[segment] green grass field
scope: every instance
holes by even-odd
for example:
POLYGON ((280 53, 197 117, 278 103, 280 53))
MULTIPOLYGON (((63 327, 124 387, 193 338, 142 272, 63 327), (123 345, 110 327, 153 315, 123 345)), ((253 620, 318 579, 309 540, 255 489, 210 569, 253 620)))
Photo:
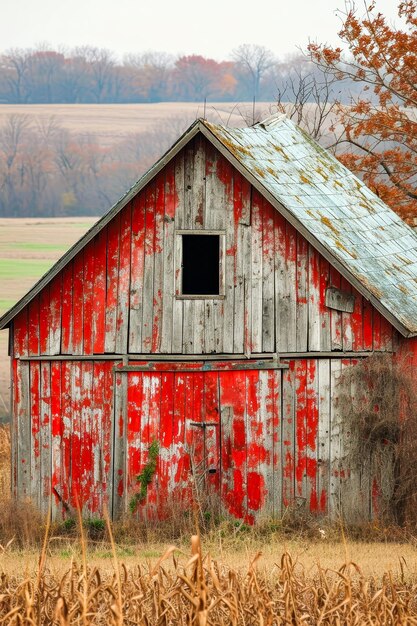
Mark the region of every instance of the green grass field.
MULTIPOLYGON (((72 245, 93 225, 97 218, 51 218, 0 219, 0 316, 8 310, 36 283, 65 252, 72 245)), ((9 401, 9 360, 7 355, 8 335, 7 331, 1 331, 0 336, 0 417, 6 414, 9 401)))
POLYGON ((44 243, 34 242, 11 242, 8 247, 12 250, 23 250, 52 251, 59 251, 63 252, 67 249, 65 245, 61 245, 44 243))
MULTIPOLYGON (((7 280, 5 281, 14 280, 20 278, 26 278, 24 279, 33 278, 35 280, 45 273, 52 265, 53 261, 49 260, 29 259, 17 259, 1 258, 0 256, 0 280, 7 280)), ((7 283, 2 283, 2 293, 6 286, 7 283)))

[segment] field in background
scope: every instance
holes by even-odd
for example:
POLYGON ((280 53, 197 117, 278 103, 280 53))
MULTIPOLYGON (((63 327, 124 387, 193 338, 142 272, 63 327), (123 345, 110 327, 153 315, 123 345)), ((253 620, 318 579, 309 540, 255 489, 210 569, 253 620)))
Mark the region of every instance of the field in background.
MULTIPOLYGON (((60 105, 56 104, 48 105, 0 105, 0 128, 10 115, 29 115, 33 124, 36 120, 44 124, 53 118, 57 124, 72 132, 83 135, 93 134, 99 138, 101 145, 110 145, 114 142, 128 135, 147 131, 161 125, 171 124, 176 125, 178 120, 188 120, 190 124, 195 118, 204 117, 204 104, 198 103, 165 102, 149 104, 104 104, 60 105)), ((252 103, 206 103, 206 115, 211 121, 232 126, 243 126, 252 121, 253 109, 252 103)), ((270 116, 273 103, 267 102, 258 102, 256 106, 256 116, 260 119, 270 116)))
MULTIPOLYGON (((13 304, 29 290, 32 286, 52 265, 74 243, 90 228, 97 218, 83 217, 73 218, 52 218, 48 219, 32 218, 17 219, 5 218, 0 219, 0 315, 7 311, 13 304)), ((9 359, 7 355, 8 349, 8 330, 0 331, 0 416, 5 415, 9 407, 9 359)))

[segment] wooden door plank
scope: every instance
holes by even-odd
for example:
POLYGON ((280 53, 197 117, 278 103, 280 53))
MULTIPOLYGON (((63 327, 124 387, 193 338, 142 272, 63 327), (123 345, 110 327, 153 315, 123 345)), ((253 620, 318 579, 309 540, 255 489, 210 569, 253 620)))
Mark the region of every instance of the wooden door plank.
POLYGON ((40 306, 39 310, 40 320, 39 333, 40 355, 49 355, 49 330, 51 317, 50 300, 50 285, 48 285, 39 293, 39 300, 40 306))
MULTIPOLYGON (((342 312, 332 309, 330 312, 331 340, 331 350, 343 350, 342 329, 342 312)), ((330 286, 340 289, 341 283, 341 277, 338 271, 330 265, 330 286)))
POLYGON ((174 412, 174 394, 175 374, 162 372, 161 375, 161 403, 160 428, 158 438, 160 447, 158 495, 159 497, 158 510, 162 518, 164 518, 175 511, 175 505, 172 499, 171 466, 175 451, 173 444, 174 412))
POLYGON ((223 230, 225 227, 227 206, 232 194, 231 166, 219 152, 212 145, 207 145, 206 154, 206 164, 205 173, 206 181, 205 202, 204 221, 205 229, 223 230))
POLYGON ((198 229, 203 227, 204 215, 205 191, 205 139, 200 135, 190 142, 184 150, 184 228, 189 229, 198 229))
POLYGON ((187 471, 189 467, 189 458, 185 446, 185 417, 186 391, 185 378, 182 373, 174 374, 174 407, 173 418, 172 441, 172 450, 170 474, 170 491, 172 495, 172 502, 178 502, 178 507, 180 511, 188 502, 191 503, 191 495, 189 475, 187 471))
POLYGON ((309 311, 312 306, 310 299, 311 295, 310 290, 311 289, 309 271, 309 265, 308 244, 304 238, 299 234, 297 234, 297 250, 296 273, 296 286, 295 284, 297 305, 296 316, 296 343, 297 351, 304 352, 308 350, 309 316, 309 311))
POLYGON ((275 312, 274 293, 275 289, 274 282, 274 268, 275 246, 273 208, 266 200, 263 200, 262 207, 263 214, 262 229, 262 251, 263 255, 262 262, 262 350, 265 352, 275 352, 275 312))
POLYGON ((284 511, 294 503, 295 491, 295 433, 296 421, 295 404, 296 400, 295 395, 295 362, 290 360, 289 369, 283 371, 282 410, 282 436, 281 434, 282 448, 281 456, 282 462, 282 484, 283 488, 282 495, 282 499, 284 511))
POLYGON ((112 493, 113 517, 118 519, 125 511, 127 506, 128 494, 126 494, 126 433, 127 427, 126 423, 127 419, 127 373, 118 374, 116 371, 115 377, 114 398, 114 421, 113 452, 112 457, 113 465, 112 472, 113 478, 112 493))
POLYGON ((61 451, 62 446, 63 416, 61 398, 62 400, 62 386, 61 371, 62 363, 54 360, 51 364, 51 466, 51 484, 52 492, 51 496, 52 515, 53 519, 59 519, 63 517, 65 510, 57 494, 62 497, 62 480, 63 482, 61 451))
POLYGON ((318 360, 310 359, 306 363, 306 505, 308 510, 313 513, 319 513, 320 507, 318 493, 318 466, 317 461, 319 430, 319 406, 318 401, 320 388, 319 387, 319 373, 318 360))
POLYGON ((93 319, 95 307, 100 305, 96 301, 96 296, 94 288, 95 272, 95 243, 93 239, 86 247, 84 253, 84 263, 83 308, 83 354, 88 355, 92 354, 94 349, 94 326, 93 319))
POLYGON ((116 353, 125 354, 128 350, 129 317, 130 305, 129 297, 130 293, 131 241, 132 221, 131 216, 132 214, 130 202, 123 210, 120 216, 120 241, 119 262, 118 287, 115 347, 116 353))
MULTIPOLYGON (((233 304, 233 347, 232 352, 239 353, 244 353, 244 282, 243 265, 243 251, 244 241, 243 230, 246 228, 240 223, 247 198, 244 195, 244 191, 242 183, 242 177, 240 173, 235 171, 233 177, 233 223, 234 235, 233 239, 235 250, 234 254, 233 273, 233 285, 234 289, 233 304)), ((226 278, 225 284, 227 289, 228 281, 231 278, 226 278)), ((249 191, 249 203, 250 201, 250 189, 249 191)), ((224 345, 228 346, 225 340, 224 345)))
POLYGON ((175 235, 174 224, 177 201, 175 185, 175 176, 174 165, 171 163, 166 166, 165 191, 165 211, 163 225, 163 265, 162 308, 161 353, 168 353, 172 351, 173 329, 173 320, 175 289, 174 270, 174 243, 175 235))
MULTIPOLYGON (((353 340, 352 317, 352 313, 342 312, 342 329, 343 351, 351 351, 353 347, 353 340)), ((349 282, 343 277, 341 279, 341 290, 347 293, 351 293, 352 288, 349 282)))
POLYGON ((275 253, 275 261, 274 265, 275 277, 275 290, 276 312, 275 320, 276 326, 275 332, 276 340, 276 352, 288 352, 288 342, 287 323, 289 312, 289 301, 287 291, 286 252, 286 228, 284 218, 276 212, 274 215, 275 253))
POLYGON ((273 481, 273 487, 272 502, 273 514, 275 518, 280 518, 283 513, 282 500, 282 460, 281 456, 282 452, 281 432, 282 418, 282 371, 269 371, 270 407, 272 418, 272 445, 273 481))
POLYGON ((233 515, 239 519, 247 520, 247 436, 246 413, 246 373, 242 371, 236 372, 222 372, 219 376, 219 390, 221 433, 221 448, 220 452, 221 474, 221 485, 220 483, 222 505, 227 515, 233 515))
POLYGON ((81 432, 80 451, 81 474, 80 479, 80 486, 81 498, 83 503, 85 514, 92 515, 94 510, 94 468, 99 462, 99 449, 95 437, 97 433, 93 428, 93 402, 92 393, 94 381, 93 376, 93 361, 84 361, 81 365, 81 386, 80 409, 81 432))
POLYGON ((185 183, 184 160, 184 149, 175 156, 175 168, 174 172, 175 180, 176 204, 175 217, 175 228, 176 230, 185 228, 185 188, 184 190, 185 183))
POLYGON ((74 271, 73 276, 72 312, 72 354, 77 355, 83 354, 83 317, 84 295, 84 251, 80 251, 74 259, 73 264, 74 271))
POLYGON ((252 314, 252 352, 262 352, 262 276, 263 266, 262 241, 263 229, 262 220, 263 222, 262 198, 258 192, 254 190, 252 205, 251 249, 251 281, 252 285, 251 294, 252 302, 251 306, 252 314))
POLYGON ((318 359, 319 381, 318 409, 319 414, 318 433, 318 474, 317 478, 318 490, 318 509, 321 514, 327 514, 328 512, 330 489, 330 442, 331 424, 330 420, 331 416, 330 403, 331 388, 330 369, 330 359, 318 359))
POLYGON ((196 354, 203 354, 205 351, 205 332, 204 328, 205 320, 205 304, 204 300, 194 300, 194 317, 192 321, 193 329, 193 352, 196 354))
POLYGON ((258 427, 259 431, 258 442, 258 453, 259 457, 258 468, 260 487, 260 501, 258 515, 274 516, 274 401, 276 397, 274 376, 275 371, 260 370, 258 373, 259 406, 258 411, 258 427))
POLYGON ((145 353, 151 352, 152 346, 153 314, 154 282, 154 254, 155 224, 155 211, 156 191, 155 182, 153 181, 146 187, 145 213, 144 271, 143 288, 143 309, 142 332, 142 352, 145 353))
MULTIPOLYGON (((153 442, 159 442, 160 419, 161 403, 161 373, 154 374, 145 374, 145 394, 147 384, 149 383, 148 420, 147 427, 145 430, 143 438, 146 445, 146 450, 141 451, 145 462, 149 459, 149 449, 153 442)), ((159 458, 158 456, 157 466, 152 482, 148 485, 146 501, 146 515, 147 519, 157 520, 158 502, 159 478, 159 458)))
POLYGON ((71 493, 71 484, 72 480, 71 471, 71 439, 73 415, 72 408, 72 370, 74 366, 73 362, 69 361, 63 361, 61 365, 61 381, 62 389, 61 402, 62 420, 61 443, 61 490, 60 495, 67 507, 72 506, 71 493))
POLYGON ((221 477, 220 454, 220 431, 221 427, 220 422, 220 390, 219 377, 218 373, 202 373, 200 374, 194 374, 195 379, 194 394, 196 405, 196 413, 197 421, 206 422, 207 426, 203 430, 205 450, 203 449, 205 477, 204 485, 207 491, 207 510, 212 512, 214 516, 219 515, 221 511, 220 494, 221 477))
POLYGON ((103 228, 94 239, 94 285, 93 289, 94 299, 94 304, 92 312, 93 340, 93 352, 96 354, 103 354, 105 351, 105 338, 106 316, 105 310, 106 306, 106 267, 107 245, 107 228, 103 228))
POLYGON ((102 443, 103 437, 102 429, 105 429, 107 438, 109 436, 109 432, 106 428, 104 393, 105 385, 105 363, 95 362, 91 361, 92 371, 91 408, 90 418, 91 420, 91 452, 92 456, 91 473, 91 490, 89 502, 89 508, 90 514, 95 516, 107 510, 106 494, 107 478, 104 472, 104 461, 103 457, 104 451, 102 443))
POLYGON ((60 354, 62 323, 61 316, 62 318, 62 273, 60 273, 50 282, 50 300, 49 305, 50 309, 48 347, 48 353, 51 355, 56 355, 60 354))
POLYGON ((120 240, 120 214, 117 214, 112 220, 107 227, 108 234, 107 237, 107 268, 106 279, 107 283, 106 290, 106 306, 105 329, 105 353, 114 353, 116 349, 116 327, 117 313, 118 291, 119 260, 120 240))
POLYGON ((30 497, 35 506, 40 508, 40 497, 42 476, 41 473, 41 451, 40 428, 41 411, 40 400, 40 362, 30 362, 30 386, 28 393, 30 400, 30 448, 31 452, 30 457, 31 464, 30 469, 30 497))
POLYGON ((130 305, 129 314, 129 351, 133 353, 137 353, 141 351, 142 341, 142 327, 143 317, 142 313, 143 303, 143 285, 145 234, 145 192, 143 191, 132 200, 132 217, 131 252, 131 261, 130 296, 129 301, 130 305))
POLYGON ((31 427, 31 410, 30 395, 31 391, 30 380, 30 363, 15 360, 13 361, 14 381, 14 393, 16 428, 16 440, 15 444, 16 448, 15 465, 16 485, 18 497, 27 498, 31 496, 31 466, 32 462, 31 427))
POLYGON ((165 172, 161 172, 156 179, 155 202, 154 252, 154 282, 153 305, 152 334, 152 340, 151 351, 155 353, 160 351, 162 336, 161 338, 162 325, 163 303, 163 284, 164 262, 163 248, 164 238, 164 223, 165 201, 165 172))
POLYGON ((341 459, 341 445, 342 429, 340 409, 338 400, 340 391, 339 382, 342 369, 342 361, 339 359, 332 359, 330 363, 330 376, 331 394, 330 421, 331 425, 330 442, 330 482, 329 505, 329 513, 334 520, 339 517, 342 513, 340 472, 342 468, 341 459))
POLYGON ((28 352, 29 356, 36 356, 40 354, 40 349, 39 326, 40 322, 39 313, 39 294, 29 303, 28 308, 28 352))
POLYGON ((329 351, 332 349, 331 332, 331 322, 330 309, 326 308, 325 299, 326 290, 330 283, 330 269, 328 261, 324 257, 320 256, 320 335, 320 351, 329 351))
POLYGON ((71 480, 71 504, 76 509, 80 509, 82 514, 84 505, 82 485, 82 459, 81 455, 82 445, 82 429, 81 406, 82 380, 82 363, 75 361, 72 362, 71 375, 71 394, 70 398, 71 434, 70 464, 69 468, 71 480))
POLYGON ((183 339, 182 352, 186 354, 194 354, 194 327, 195 315, 194 317, 195 301, 193 300, 184 300, 183 307, 183 339))
POLYGON ((295 414, 296 418, 295 431, 295 501, 297 506, 302 507, 307 510, 307 487, 306 464, 307 430, 307 365, 307 361, 299 358, 295 363, 295 385, 296 399, 295 414))
POLYGON ((320 351, 321 341, 321 322, 320 299, 320 260, 319 255, 316 250, 310 245, 308 246, 309 286, 309 297, 308 320, 308 347, 310 351, 320 351))
POLYGON ((51 366, 50 362, 45 361, 40 364, 40 391, 39 436, 40 464, 40 471, 39 475, 40 481, 39 487, 40 487, 39 497, 40 511, 45 515, 48 511, 50 506, 51 488, 52 475, 51 434, 51 366))
POLYGON ((102 492, 101 496, 108 510, 112 515, 113 507, 113 491, 112 452, 114 429, 115 405, 115 396, 114 392, 115 378, 113 371, 113 364, 111 361, 99 364, 104 373, 103 394, 103 403, 99 408, 100 421, 99 425, 100 431, 100 441, 102 464, 101 472, 102 492))

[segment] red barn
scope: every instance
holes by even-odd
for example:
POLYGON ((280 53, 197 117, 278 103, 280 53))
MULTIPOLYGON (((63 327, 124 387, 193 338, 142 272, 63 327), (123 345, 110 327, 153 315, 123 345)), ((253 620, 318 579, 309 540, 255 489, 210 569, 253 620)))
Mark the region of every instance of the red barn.
POLYGON ((343 468, 343 445, 337 378, 351 363, 376 352, 416 351, 417 319, 417 235, 348 170, 284 116, 274 116, 248 129, 231 129, 198 120, 86 235, 0 320, 0 328, 10 328, 10 354, 12 362, 13 438, 12 485, 17 498, 29 497, 44 511, 51 498, 55 517, 79 502, 85 515, 99 514, 106 505, 114 517, 125 510, 138 487, 136 476, 146 464, 150 443, 159 442, 157 469, 139 510, 146 516, 167 516, 169 507, 187 508, 196 488, 217 498, 226 513, 251 522, 261 515, 280 516, 286 507, 300 498, 311 511, 365 517, 372 515, 373 498, 371 480, 353 480, 343 468))

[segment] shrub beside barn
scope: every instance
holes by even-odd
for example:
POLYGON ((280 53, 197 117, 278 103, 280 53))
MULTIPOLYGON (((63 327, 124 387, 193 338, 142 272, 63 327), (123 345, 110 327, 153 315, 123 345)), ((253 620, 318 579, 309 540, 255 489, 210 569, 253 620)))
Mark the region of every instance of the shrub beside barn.
POLYGON ((376 353, 416 354, 417 316, 417 235, 348 170, 284 116, 274 116, 248 129, 231 129, 198 120, 92 229, 0 320, 1 328, 9 327, 12 374, 13 437, 12 488, 17 498, 29 497, 45 512, 51 502, 57 518, 79 504, 85 515, 98 515, 107 507, 114 518, 126 511, 141 487, 137 479, 149 466, 149 449, 153 450, 155 463, 142 497, 136 499, 139 514, 154 519, 188 508, 196 496, 250 524, 261 516, 279 516, 294 502, 317 514, 343 514, 349 519, 367 519, 377 512, 379 493, 378 476, 350 469, 339 378, 348 367, 376 353))

